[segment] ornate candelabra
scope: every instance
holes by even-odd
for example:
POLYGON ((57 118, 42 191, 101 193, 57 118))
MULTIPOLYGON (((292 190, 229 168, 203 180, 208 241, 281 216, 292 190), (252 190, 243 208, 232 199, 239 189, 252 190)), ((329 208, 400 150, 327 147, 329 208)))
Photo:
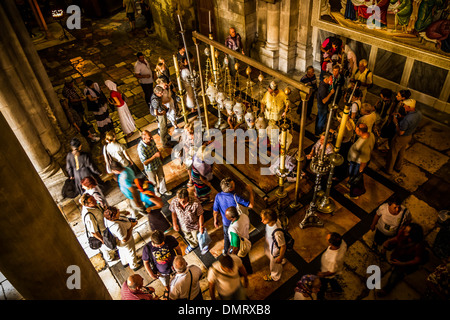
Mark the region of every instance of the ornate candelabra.
POLYGON ((196 78, 197 76, 195 71, 191 66, 188 49, 186 43, 184 32, 185 34, 185 32, 182 25, 180 16, 178 15, 177 14, 180 26, 180 31, 185 49, 187 59, 188 63, 188 67, 190 72, 190 75, 188 80, 190 84, 192 87, 194 94, 194 98, 197 108, 198 116, 198 120, 202 123, 202 129, 204 125, 204 121, 202 121, 202 116, 200 106, 198 102, 198 96, 197 91, 195 86, 196 78))
POLYGON ((289 172, 286 169, 285 163, 286 155, 287 133, 290 127, 286 122, 286 119, 284 119, 284 123, 281 126, 280 152, 279 159, 280 159, 279 164, 279 170, 278 168, 277 173, 279 184, 278 189, 276 193, 277 199, 278 197, 277 204, 277 209, 278 217, 281 223, 283 228, 287 228, 289 221, 282 207, 282 200, 287 197, 287 193, 284 187, 284 182, 289 172))
POLYGON ((201 90, 203 103, 204 109, 204 114, 206 126, 206 129, 209 135, 209 123, 207 111, 207 106, 205 94, 205 89, 203 79, 201 66, 200 55, 199 51, 198 42, 196 38, 193 38, 194 43, 196 47, 197 58, 199 71, 199 75, 201 86, 201 90))
POLYGON ((183 114, 185 124, 189 123, 188 122, 188 118, 187 117, 188 113, 186 109, 184 98, 184 96, 186 92, 184 88, 183 87, 177 57, 173 54, 173 58, 176 75, 178 88, 177 95, 180 99, 182 107, 182 116, 183 114))

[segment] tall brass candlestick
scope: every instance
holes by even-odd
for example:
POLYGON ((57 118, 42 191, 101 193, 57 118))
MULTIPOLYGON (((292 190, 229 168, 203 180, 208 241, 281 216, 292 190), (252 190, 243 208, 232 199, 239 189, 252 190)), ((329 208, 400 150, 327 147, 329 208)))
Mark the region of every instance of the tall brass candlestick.
POLYGON ((285 164, 286 156, 287 132, 289 126, 285 121, 281 126, 280 152, 280 162, 278 175, 279 183, 279 187, 276 193, 277 198, 278 196, 277 207, 278 217, 281 223, 283 228, 287 228, 288 224, 288 219, 285 213, 282 209, 282 200, 287 196, 287 192, 284 188, 284 181, 287 175, 285 164))
POLYGON ((299 187, 301 175, 301 165, 304 161, 303 150, 303 144, 305 128, 306 120, 307 104, 306 93, 300 92, 301 97, 302 101, 302 107, 300 123, 299 142, 298 146, 297 159, 297 172, 296 176, 295 197, 294 202, 290 204, 290 207, 295 210, 296 210, 302 207, 299 201, 299 187))
POLYGON ((174 64, 175 68, 177 81, 178 89, 177 95, 180 97, 182 108, 182 114, 184 118, 185 124, 189 123, 188 122, 188 118, 187 117, 188 113, 186 110, 184 99, 185 90, 183 88, 182 83, 178 61, 175 55, 173 55, 174 64))
POLYGON ((206 128, 209 135, 209 123, 207 111, 207 106, 205 94, 205 90, 202 73, 201 66, 200 55, 198 46, 198 42, 196 38, 193 38, 194 43, 196 47, 197 56, 199 72, 200 81, 201 85, 202 97, 204 108, 206 128))

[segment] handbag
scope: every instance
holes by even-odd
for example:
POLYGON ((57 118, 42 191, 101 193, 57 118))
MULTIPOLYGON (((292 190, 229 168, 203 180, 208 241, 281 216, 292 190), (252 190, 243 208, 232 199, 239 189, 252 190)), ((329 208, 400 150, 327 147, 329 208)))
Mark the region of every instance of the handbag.
POLYGON ((209 250, 209 245, 211 242, 212 241, 206 229, 206 227, 203 232, 204 233, 198 233, 197 236, 198 241, 202 256, 203 255, 209 250))
MULTIPOLYGON (((109 249, 113 250, 117 248, 117 244, 116 239, 109 229, 106 225, 106 223, 105 224, 106 229, 102 232, 102 234, 104 243, 109 249)), ((106 218, 105 221, 106 222, 106 218)))
MULTIPOLYGON (((100 240, 93 236, 89 236, 89 233, 87 229, 85 221, 84 220, 85 229, 88 240, 89 246, 91 249, 95 250, 99 249, 102 245, 102 243, 100 240)), ((92 213, 88 212, 87 213, 84 218, 89 214, 93 216, 95 221, 96 221, 97 227, 98 232, 100 233, 98 223, 95 217, 92 213)))
POLYGON ((237 256, 242 257, 244 257, 250 252, 252 245, 251 241, 249 239, 242 237, 240 237, 240 245, 239 250, 237 254, 237 256))
POLYGON ((236 208, 239 214, 239 215, 244 214, 248 215, 249 214, 248 212, 248 208, 244 206, 239 204, 236 199, 236 195, 234 193, 234 199, 236 203, 236 208))

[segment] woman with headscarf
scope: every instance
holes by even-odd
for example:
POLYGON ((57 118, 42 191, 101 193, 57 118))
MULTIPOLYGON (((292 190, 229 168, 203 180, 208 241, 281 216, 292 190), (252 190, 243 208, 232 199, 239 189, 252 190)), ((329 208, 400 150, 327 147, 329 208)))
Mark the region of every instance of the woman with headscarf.
POLYGON ((294 300, 317 300, 317 294, 320 290, 321 283, 319 277, 315 275, 306 275, 302 276, 301 280, 297 284, 295 290, 294 300))
POLYGON ((117 85, 110 80, 105 80, 105 84, 110 91, 110 96, 111 102, 116 106, 118 113, 119 118, 123 132, 128 137, 130 137, 136 129, 135 122, 130 112, 126 102, 123 99, 121 94, 117 90, 117 85))
POLYGON ((75 184, 79 194, 83 194, 84 192, 81 184, 81 180, 89 176, 94 177, 96 181, 102 181, 99 177, 101 173, 92 161, 90 156, 88 153, 81 151, 81 142, 77 138, 73 138, 70 143, 72 151, 66 155, 66 168, 69 178, 75 180, 75 184))
POLYGON ((100 88, 99 85, 91 80, 86 80, 85 85, 84 94, 86 97, 87 106, 88 110, 93 112, 97 125, 100 134, 105 135, 105 133, 114 129, 113 123, 110 117, 108 110, 107 100, 100 88))
POLYGON ((192 165, 191 178, 195 188, 195 193, 199 201, 203 203, 211 200, 210 198, 210 194, 212 190, 212 186, 210 182, 213 177, 212 168, 212 164, 207 164, 205 157, 205 152, 206 146, 204 145, 193 155, 192 165))

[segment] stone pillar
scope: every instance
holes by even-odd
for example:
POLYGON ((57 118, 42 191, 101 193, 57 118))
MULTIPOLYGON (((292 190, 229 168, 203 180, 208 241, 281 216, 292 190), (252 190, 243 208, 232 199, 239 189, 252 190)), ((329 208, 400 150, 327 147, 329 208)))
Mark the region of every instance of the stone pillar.
MULTIPOLYGON (((15 31, 9 22, 10 17, 2 6, 0 9, 0 19, 3 23, 0 32, 0 68, 3 74, 8 80, 12 92, 16 97, 15 101, 17 101, 20 107, 15 106, 13 112, 25 112, 28 116, 29 122, 26 130, 34 127, 42 143, 50 156, 60 159, 64 159, 64 151, 56 133, 58 128, 56 123, 51 123, 49 119, 49 114, 47 111, 48 103, 39 83, 15 34, 15 31)), ((8 95, 8 91, 1 94, 8 95)), ((0 89, 5 92, 5 87, 0 89)), ((8 101, 7 105, 12 105, 8 101)), ((28 151, 33 151, 26 149, 28 151)))
POLYGON ((279 33, 280 37, 279 48, 279 70, 283 72, 287 73, 295 68, 296 42, 296 33, 298 18, 299 11, 298 10, 298 0, 282 0, 281 4, 280 13, 280 29, 279 33))
POLYGON ((49 115, 55 119, 52 123, 57 124, 64 135, 69 136, 74 134, 75 130, 70 124, 55 92, 52 84, 48 77, 48 75, 36 50, 35 47, 30 38, 16 6, 12 0, 5 0, 4 7, 6 12, 10 18, 9 21, 14 30, 18 40, 31 68, 42 91, 41 97, 44 96, 45 100, 42 102, 49 106, 53 115, 49 115))
POLYGON ((61 299, 70 300, 106 300, 111 298, 105 286, 92 265, 71 229, 48 192, 39 176, 34 169, 31 162, 5 118, 3 114, 0 114, 0 173, 3 189, 8 191, 0 194, 1 217, 0 234, 0 271, 26 300, 57 300, 61 299))
POLYGON ((267 35, 266 42, 265 46, 261 48, 261 61, 269 67, 276 70, 279 68, 279 51, 280 29, 280 2, 277 1, 276 3, 267 3, 267 35))
POLYGON ((311 21, 313 6, 313 0, 300 0, 299 3, 298 29, 297 38, 296 69, 304 73, 309 65, 313 65, 313 49, 312 40, 313 28, 311 25, 311 21))

